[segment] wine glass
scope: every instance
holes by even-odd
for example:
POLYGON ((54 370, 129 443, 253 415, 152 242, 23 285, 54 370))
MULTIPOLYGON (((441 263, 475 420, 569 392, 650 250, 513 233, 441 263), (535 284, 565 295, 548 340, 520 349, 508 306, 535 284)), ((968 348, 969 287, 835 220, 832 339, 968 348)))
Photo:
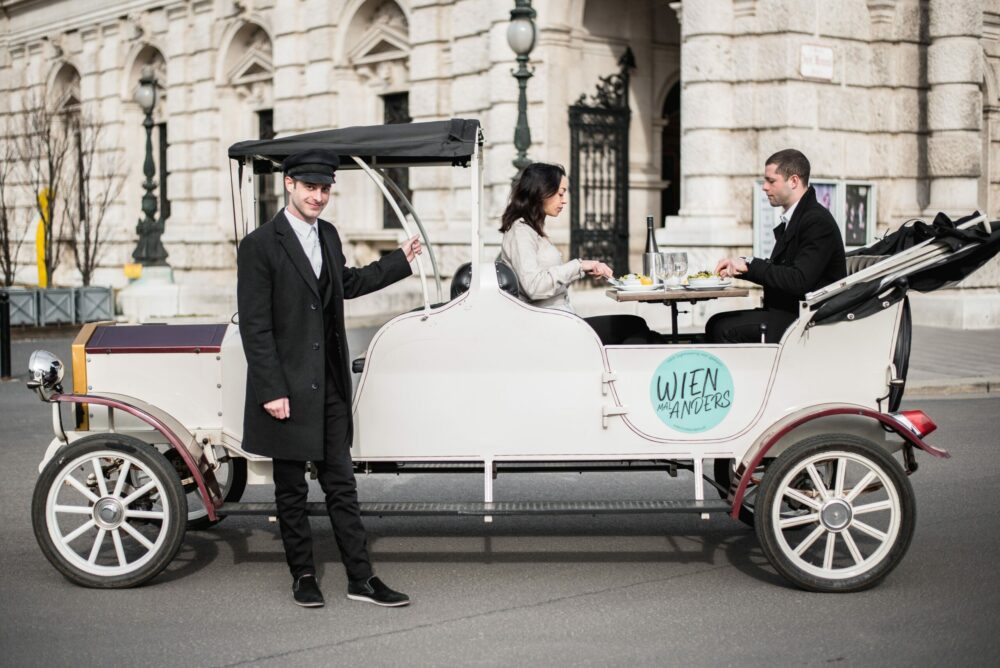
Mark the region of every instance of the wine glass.
POLYGON ((657 276, 666 289, 668 289, 679 286, 679 281, 674 277, 673 253, 660 252, 659 271, 657 276))
POLYGON ((681 284, 688 270, 688 258, 686 252, 676 252, 670 254, 670 261, 672 268, 672 274, 676 279, 677 285, 681 284))

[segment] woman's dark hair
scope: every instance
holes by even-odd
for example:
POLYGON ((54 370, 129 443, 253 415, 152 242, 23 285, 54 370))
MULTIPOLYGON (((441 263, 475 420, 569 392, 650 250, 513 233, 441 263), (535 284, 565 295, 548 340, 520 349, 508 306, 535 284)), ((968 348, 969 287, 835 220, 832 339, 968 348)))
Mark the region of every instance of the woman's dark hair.
POLYGON ((558 193, 562 178, 566 176, 566 170, 560 165, 544 163, 532 163, 523 170, 512 188, 507 206, 502 216, 500 231, 504 233, 509 230, 516 221, 521 219, 544 238, 544 223, 545 215, 543 207, 544 200, 558 193))

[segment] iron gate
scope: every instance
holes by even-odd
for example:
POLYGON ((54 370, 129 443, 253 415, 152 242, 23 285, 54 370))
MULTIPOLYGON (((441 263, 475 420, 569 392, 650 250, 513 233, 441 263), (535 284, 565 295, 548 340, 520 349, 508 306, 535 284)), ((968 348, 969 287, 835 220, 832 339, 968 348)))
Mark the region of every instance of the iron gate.
POLYGON ((585 93, 568 109, 571 141, 570 194, 571 219, 570 240, 571 257, 600 260, 608 264, 618 273, 625 273, 628 266, 629 233, 628 184, 629 155, 628 150, 630 114, 628 103, 629 73, 636 66, 630 47, 619 60, 619 73, 601 78, 596 91, 588 104, 585 93))

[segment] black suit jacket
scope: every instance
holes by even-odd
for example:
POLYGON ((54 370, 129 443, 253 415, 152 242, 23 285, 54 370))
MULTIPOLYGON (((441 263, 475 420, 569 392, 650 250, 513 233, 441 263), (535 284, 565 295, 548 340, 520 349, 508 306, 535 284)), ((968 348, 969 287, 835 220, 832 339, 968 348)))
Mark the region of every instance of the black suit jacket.
POLYGON ((328 350, 324 330, 324 310, 318 282, 299 240, 282 210, 270 221, 245 237, 239 246, 237 291, 240 333, 248 366, 242 448, 249 452, 273 458, 316 461, 323 460, 326 356, 332 355, 341 372, 334 375, 345 397, 352 397, 346 333, 343 318, 343 300, 371 293, 410 275, 411 267, 400 249, 363 268, 347 268, 338 233, 331 223, 317 220, 332 285, 332 303, 329 309, 336 321, 334 335, 338 350, 328 350), (291 418, 279 422, 263 411, 262 404, 281 397, 289 397, 291 418))
POLYGON ((817 201, 814 189, 810 186, 797 205, 785 233, 778 239, 769 259, 754 258, 743 277, 764 287, 763 307, 770 309, 776 309, 798 314, 798 304, 806 294, 846 276, 845 250, 839 228, 831 213, 817 201))

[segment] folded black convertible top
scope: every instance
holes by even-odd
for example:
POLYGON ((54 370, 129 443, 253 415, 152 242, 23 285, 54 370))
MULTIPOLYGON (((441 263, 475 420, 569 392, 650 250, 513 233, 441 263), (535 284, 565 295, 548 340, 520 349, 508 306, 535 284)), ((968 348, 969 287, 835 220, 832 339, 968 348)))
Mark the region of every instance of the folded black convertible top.
POLYGON ((341 169, 358 168, 348 156, 357 156, 369 164, 386 167, 426 164, 442 164, 465 165, 474 152, 479 133, 479 121, 474 119, 452 119, 443 121, 351 127, 313 132, 266 140, 243 141, 230 146, 228 156, 242 164, 252 160, 254 173, 267 173, 280 170, 280 166, 285 157, 307 149, 326 148, 335 151, 341 159, 341 169))
POLYGON ((956 285, 1000 253, 1000 224, 994 222, 989 230, 979 226, 963 229, 961 225, 981 216, 976 212, 954 222, 943 213, 939 213, 931 224, 920 221, 904 225, 875 244, 847 254, 883 258, 904 252, 926 241, 939 242, 949 250, 930 265, 916 267, 908 271, 894 271, 899 275, 889 283, 885 273, 874 275, 870 280, 857 283, 821 303, 817 308, 811 324, 820 325, 858 319, 880 312, 904 298, 910 289, 925 293, 956 285))

